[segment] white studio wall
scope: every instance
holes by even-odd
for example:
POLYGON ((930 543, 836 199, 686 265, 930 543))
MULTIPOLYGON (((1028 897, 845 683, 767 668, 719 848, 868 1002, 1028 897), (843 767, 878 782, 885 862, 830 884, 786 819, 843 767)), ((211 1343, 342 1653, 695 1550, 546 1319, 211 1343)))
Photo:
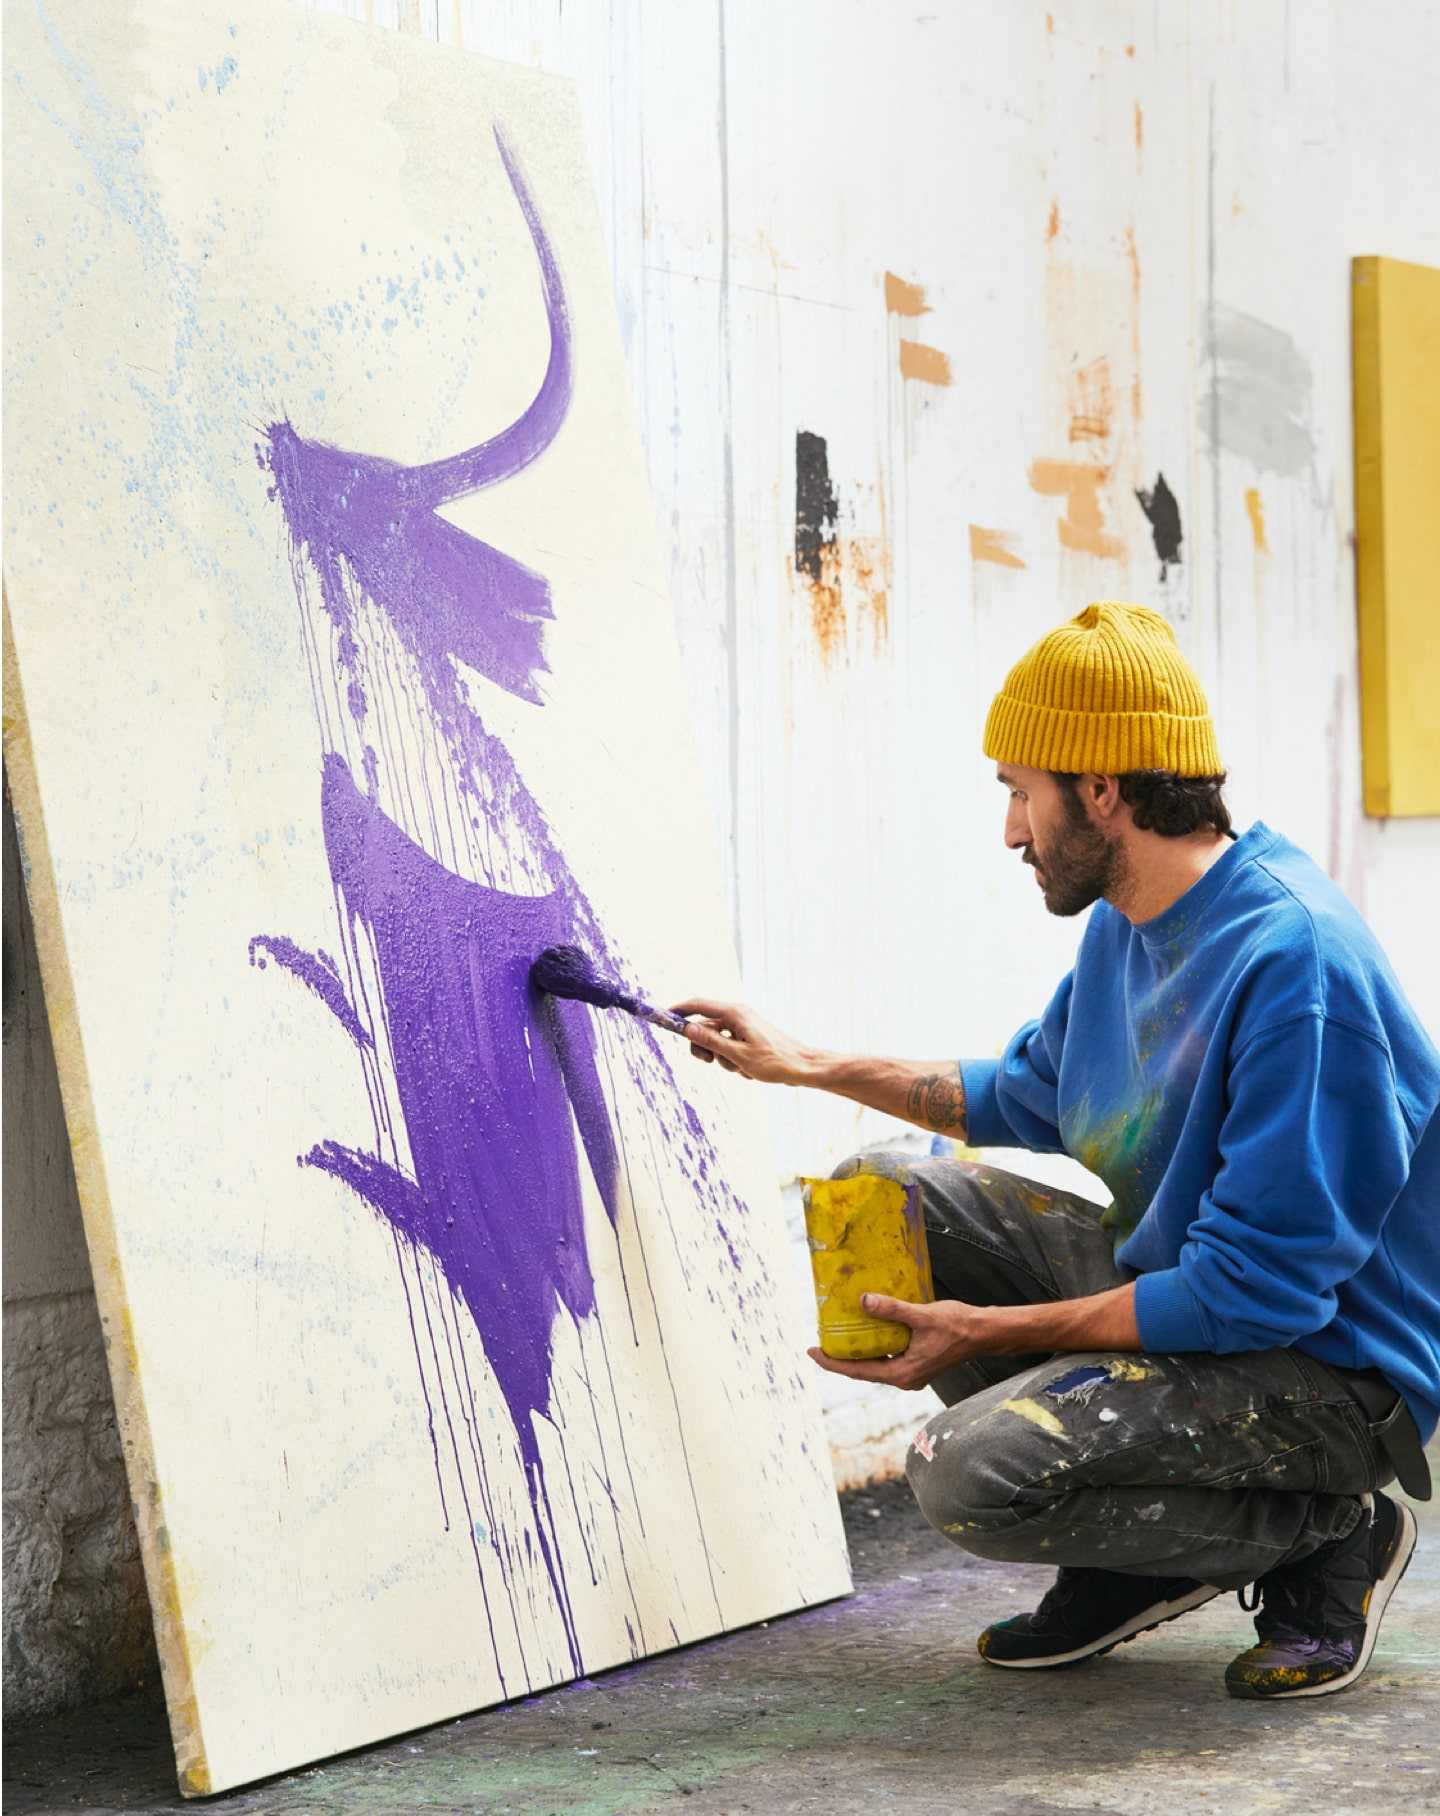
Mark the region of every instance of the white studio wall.
MULTIPOLYGON (((1366 820, 1361 807, 1354 620, 1349 267, 1358 252, 1440 264, 1440 228, 1426 190, 1440 15, 1434 4, 1200 0, 1181 9, 1101 0, 952 5, 916 13, 846 0, 586 6, 519 0, 355 0, 331 9, 575 80, 683 662, 685 711, 702 749, 693 812, 718 829, 726 858, 718 898, 739 942, 747 998, 816 1043, 922 1055, 993 1050, 1042 1003, 1067 964, 1079 929, 1046 919, 999 837, 1001 797, 977 751, 985 704, 1019 649, 1092 596, 1132 597, 1164 609, 1210 690, 1238 819, 1264 817, 1326 864, 1374 925, 1428 1025, 1440 1032, 1440 980, 1428 924, 1440 884, 1440 832, 1434 820, 1366 820)), ((777 1180, 820 1170, 894 1129, 835 1100, 748 1088, 771 1119, 777 1180)), ((827 1433, 841 1481, 894 1467, 920 1408, 825 1379, 827 1433)), ((718 981, 698 953, 677 958, 676 989, 711 991, 718 981)), ((56 1191, 39 1170, 17 1218, 43 1219, 56 1191)), ((6 1293, 41 1292, 38 1272, 6 1293)))
MULTIPOLYGON (((374 16, 575 75, 590 136, 711 807, 731 859, 732 909, 748 1001, 817 1045, 924 1056, 996 1050, 1046 999, 1070 961, 1079 927, 1046 919, 1017 860, 1000 846, 1001 794, 978 750, 985 708, 1011 662, 1032 639, 1094 597, 1132 598, 1165 611, 1211 696, 1238 823, 1261 818, 1312 852, 1366 913, 1428 1025, 1440 1032, 1440 978, 1429 927, 1440 884, 1440 824, 1365 818, 1361 797, 1354 583, 1349 271, 1356 252, 1440 263, 1440 222, 1415 174, 1428 166, 1440 15, 1435 4, 1313 5, 958 4, 914 14, 859 3, 547 9, 443 3, 374 16)), ((881 1118, 812 1093, 766 1093, 783 1181, 895 1133, 881 1118)), ((825 1380, 827 1418, 842 1482, 897 1464, 918 1410, 904 1400, 825 1380)), ((1078 1167, 1013 1156, 1009 1163, 1104 1196, 1078 1167)))

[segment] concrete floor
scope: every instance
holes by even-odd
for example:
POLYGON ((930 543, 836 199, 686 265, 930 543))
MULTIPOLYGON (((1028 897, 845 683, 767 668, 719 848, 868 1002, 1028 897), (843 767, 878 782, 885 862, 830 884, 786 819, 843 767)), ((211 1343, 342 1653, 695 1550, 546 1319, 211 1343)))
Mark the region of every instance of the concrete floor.
POLYGON ((1023 1675, 982 1665, 973 1638, 987 1620, 1032 1606, 1050 1572, 971 1561, 923 1525, 902 1483, 845 1497, 857 1588, 853 1598, 394 1741, 197 1805, 178 1800, 163 1710, 136 1697, 31 1725, 7 1736, 3 1801, 9 1816, 218 1808, 228 1816, 408 1816, 415 1812, 485 1812, 500 1816, 643 1816, 649 1812, 857 1812, 893 1806, 912 1816, 1051 1816, 1074 1810, 1132 1816, 1191 1811, 1326 1813, 1440 1810, 1440 1508, 1422 1507, 1422 1543, 1389 1612, 1371 1670, 1350 1693, 1269 1707, 1228 1699, 1220 1682, 1225 1662, 1250 1640, 1249 1622, 1229 1596, 1096 1662, 1062 1672, 1023 1675))

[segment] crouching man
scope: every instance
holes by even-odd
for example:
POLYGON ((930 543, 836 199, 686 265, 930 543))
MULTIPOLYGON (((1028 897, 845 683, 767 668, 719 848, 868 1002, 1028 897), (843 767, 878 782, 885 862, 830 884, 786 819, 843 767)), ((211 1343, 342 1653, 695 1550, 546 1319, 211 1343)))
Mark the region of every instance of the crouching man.
POLYGON ((1145 608, 1098 603, 1042 640, 1012 670, 988 717, 983 748, 1008 796, 1004 841, 1031 868, 1051 914, 1090 913, 1073 970, 999 1058, 923 1063, 821 1052, 797 1043, 740 1006, 699 997, 684 1004, 695 1055, 753 1079, 824 1089, 972 1145, 1070 1153, 1106 1183, 1108 1208, 970 1160, 856 1159, 839 1172, 885 1170, 921 1186, 937 1299, 927 1307, 874 1298, 866 1309, 912 1329, 905 1355, 875 1364, 812 1358, 829 1371, 912 1390, 933 1386, 945 1406, 914 1439, 908 1479, 928 1520, 978 1557, 1058 1564, 1057 1580, 1034 1611, 987 1627, 977 1643, 991 1665, 1036 1669, 1087 1659, 1234 1588, 1254 1616, 1259 1641, 1227 1667, 1226 1688, 1237 1697, 1319 1696, 1350 1686, 1367 1667, 1384 1611, 1416 1544, 1415 1515, 1384 1486, 1429 1498, 1423 1449, 1440 1409, 1440 1060, 1367 926, 1305 853, 1261 823, 1232 833, 1209 708, 1164 619, 1145 608))

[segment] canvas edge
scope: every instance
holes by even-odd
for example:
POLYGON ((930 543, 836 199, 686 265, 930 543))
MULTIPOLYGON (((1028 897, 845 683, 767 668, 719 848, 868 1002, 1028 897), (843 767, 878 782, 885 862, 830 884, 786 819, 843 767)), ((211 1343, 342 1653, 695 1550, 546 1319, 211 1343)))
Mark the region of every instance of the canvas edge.
POLYGON ((1354 503, 1356 527, 1355 570, 1364 808, 1369 817, 1387 818, 1392 814, 1388 713, 1385 526, 1383 492, 1383 435, 1380 360, 1380 289, 1384 259, 1371 255, 1351 258, 1354 503))
POLYGON ((213 1789, 203 1738, 191 1659, 181 1614, 178 1579, 170 1546, 117 1243, 116 1230, 43 811, 7 588, 3 599, 4 755, 20 848, 23 881, 32 912, 36 946, 89 1257, 160 1662, 180 1792, 187 1797, 208 1795, 213 1789))

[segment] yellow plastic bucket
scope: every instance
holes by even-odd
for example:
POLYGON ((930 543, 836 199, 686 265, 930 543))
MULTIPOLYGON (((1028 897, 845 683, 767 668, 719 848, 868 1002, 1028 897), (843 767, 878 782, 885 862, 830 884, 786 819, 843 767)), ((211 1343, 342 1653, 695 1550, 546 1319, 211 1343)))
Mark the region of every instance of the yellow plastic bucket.
POLYGON ((808 1242, 817 1303, 820 1348, 834 1359, 865 1360, 900 1354, 907 1348, 911 1335, 907 1326, 869 1316, 860 1307, 861 1294, 872 1291, 912 1303, 932 1303, 934 1293, 918 1185, 903 1185, 893 1178, 862 1173, 846 1179, 801 1179, 808 1242))

